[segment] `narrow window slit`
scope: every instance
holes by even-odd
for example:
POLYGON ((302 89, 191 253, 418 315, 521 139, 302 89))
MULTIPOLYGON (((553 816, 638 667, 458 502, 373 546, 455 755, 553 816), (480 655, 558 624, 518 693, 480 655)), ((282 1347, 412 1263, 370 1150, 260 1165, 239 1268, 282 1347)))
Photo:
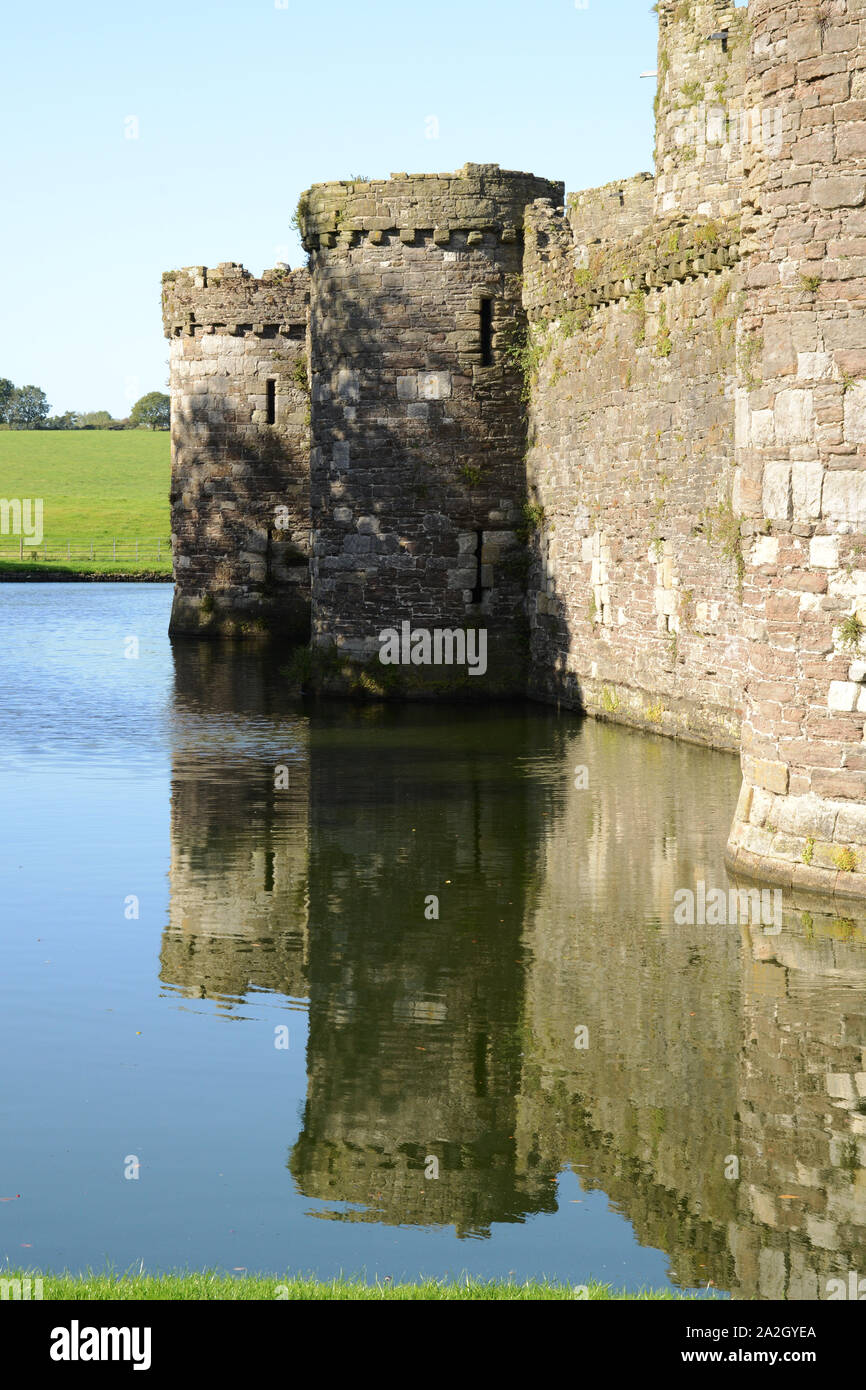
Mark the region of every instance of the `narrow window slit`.
POLYGON ((276 423, 276 379, 271 378, 266 380, 266 414, 267 422, 270 426, 276 423))
POLYGON ((482 298, 480 302, 480 321, 481 355, 482 366, 493 366, 492 321, 492 298, 482 298))
POLYGON ((476 528, 476 575, 475 584, 472 591, 472 604, 481 604, 483 597, 482 570, 483 531, 476 528))

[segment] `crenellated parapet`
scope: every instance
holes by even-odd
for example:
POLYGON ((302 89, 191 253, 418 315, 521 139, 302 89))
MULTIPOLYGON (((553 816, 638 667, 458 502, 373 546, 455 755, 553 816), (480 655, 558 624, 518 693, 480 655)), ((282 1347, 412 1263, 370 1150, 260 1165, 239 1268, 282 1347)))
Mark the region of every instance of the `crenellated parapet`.
POLYGON ((305 269, 291 271, 286 267, 266 269, 258 280, 240 264, 228 261, 212 269, 201 265, 163 274, 163 324, 166 337, 189 336, 220 330, 231 336, 269 337, 278 334, 304 339, 309 303, 309 276, 305 269))
POLYGON ((740 258, 740 220, 691 217, 663 225, 654 222, 631 237, 624 235, 586 241, 584 228, 575 229, 573 211, 553 207, 549 200, 540 200, 527 210, 523 303, 533 317, 547 320, 560 314, 589 310, 672 284, 692 280, 735 266, 740 258))
POLYGON ((389 180, 320 183, 301 196, 297 214, 305 249, 311 251, 342 246, 350 249, 364 239, 377 246, 394 235, 404 244, 412 244, 408 237, 430 236, 438 246, 448 247, 452 235, 471 237, 470 246, 481 245, 485 236, 509 245, 516 242, 526 206, 538 197, 555 196, 562 202, 564 186, 523 172, 501 170, 498 165, 467 164, 454 174, 392 174, 389 180))

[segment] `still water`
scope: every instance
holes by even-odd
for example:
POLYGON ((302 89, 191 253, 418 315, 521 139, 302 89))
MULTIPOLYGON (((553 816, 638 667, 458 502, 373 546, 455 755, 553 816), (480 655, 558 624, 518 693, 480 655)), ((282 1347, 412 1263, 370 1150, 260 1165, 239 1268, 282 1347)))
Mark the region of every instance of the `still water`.
POLYGON ((169 586, 4 583, 0 588, 0 762, 4 819, 0 881, 0 1199, 0 1260, 41 1269, 205 1267, 405 1278, 458 1273, 708 1288, 740 1298, 826 1298, 828 1280, 866 1271, 866 926, 785 901, 784 927, 673 925, 677 888, 729 885, 721 858, 740 783, 737 759, 527 704, 463 709, 306 704, 289 697, 278 657, 168 639, 169 586))

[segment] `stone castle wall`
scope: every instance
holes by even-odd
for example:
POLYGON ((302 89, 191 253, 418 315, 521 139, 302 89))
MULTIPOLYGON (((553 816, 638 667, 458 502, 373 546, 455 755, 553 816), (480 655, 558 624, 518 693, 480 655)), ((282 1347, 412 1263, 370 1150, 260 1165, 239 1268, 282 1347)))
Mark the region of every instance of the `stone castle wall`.
POLYGON ((744 788, 728 850, 734 870, 841 895, 866 893, 865 637, 866 411, 866 0, 751 0, 747 9, 718 0, 660 0, 655 171, 564 198, 561 185, 491 165, 468 165, 456 173, 315 185, 297 209, 310 271, 253 280, 237 266, 169 278, 163 299, 172 352, 176 597, 174 631, 312 631, 314 685, 378 695, 528 693, 623 722, 743 752, 744 788), (384 668, 377 659, 382 629, 485 629, 490 669, 485 681, 445 667, 384 668), (277 375, 283 412, 273 426, 263 421, 262 380, 277 375), (299 385, 306 351, 312 388, 308 496, 306 400, 299 385), (288 538, 271 524, 281 502, 292 521, 288 538), (309 545, 312 620, 305 607, 309 545))
POLYGON ((528 214, 525 289, 530 328, 525 364, 531 390, 528 480, 538 525, 529 589, 533 691, 540 695, 639 725, 731 748, 737 744, 745 652, 738 589, 736 522, 731 507, 735 380, 734 339, 740 288, 737 226, 699 218, 650 228, 626 240, 613 240, 619 225, 597 226, 597 244, 585 243, 579 208, 562 211, 540 201, 528 214))

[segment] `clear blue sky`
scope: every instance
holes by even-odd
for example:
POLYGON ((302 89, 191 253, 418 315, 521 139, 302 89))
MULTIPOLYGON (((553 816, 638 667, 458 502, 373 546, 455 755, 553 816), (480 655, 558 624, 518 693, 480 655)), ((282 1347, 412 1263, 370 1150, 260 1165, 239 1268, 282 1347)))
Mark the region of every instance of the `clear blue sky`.
POLYGON ((638 76, 656 63, 656 19, 647 0, 527 0, 174 0, 123 3, 113 0, 42 1, 8 8, 4 21, 1 108, 6 214, 0 223, 3 275, 1 376, 45 388, 54 411, 108 409, 121 416, 145 390, 165 389, 167 346, 160 333, 160 275, 164 269, 238 259, 256 274, 279 259, 303 263, 289 224, 299 193, 313 181, 453 169, 472 160, 564 179, 569 191, 652 168, 654 82, 638 76), (438 139, 427 138, 431 116, 438 118, 438 139))

